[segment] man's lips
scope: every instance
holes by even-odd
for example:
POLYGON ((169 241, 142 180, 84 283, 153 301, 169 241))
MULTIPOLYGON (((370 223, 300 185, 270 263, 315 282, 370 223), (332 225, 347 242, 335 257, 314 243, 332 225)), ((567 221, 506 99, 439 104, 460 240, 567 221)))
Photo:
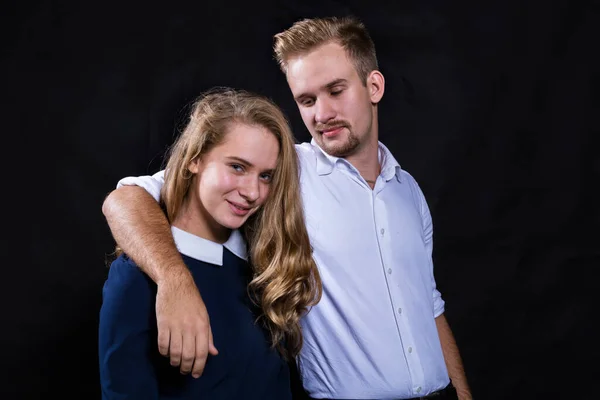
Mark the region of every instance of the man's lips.
POLYGON ((321 130, 319 131, 326 137, 332 137, 340 133, 344 127, 345 126, 336 126, 338 127, 333 127, 321 130))

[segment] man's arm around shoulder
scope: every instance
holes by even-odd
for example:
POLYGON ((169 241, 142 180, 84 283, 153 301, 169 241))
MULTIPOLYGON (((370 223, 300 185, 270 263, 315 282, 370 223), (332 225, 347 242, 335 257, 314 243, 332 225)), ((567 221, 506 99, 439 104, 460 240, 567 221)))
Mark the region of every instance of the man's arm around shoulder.
POLYGON ((157 284, 161 284, 167 278, 172 281, 176 275, 184 279, 189 273, 175 245, 170 226, 164 213, 157 202, 144 188, 137 186, 122 186, 109 194, 103 203, 102 211, 106 218, 112 234, 116 242, 123 250, 157 284))
POLYGON ((169 224, 157 201, 144 188, 137 186, 121 186, 109 194, 103 203, 102 211, 106 218, 114 239, 127 255, 158 285, 156 309, 158 328, 158 344, 161 354, 169 357, 173 366, 180 365, 181 373, 192 373, 196 378, 202 374, 208 353, 214 355, 218 353, 213 343, 208 314, 197 288, 175 245, 169 224))

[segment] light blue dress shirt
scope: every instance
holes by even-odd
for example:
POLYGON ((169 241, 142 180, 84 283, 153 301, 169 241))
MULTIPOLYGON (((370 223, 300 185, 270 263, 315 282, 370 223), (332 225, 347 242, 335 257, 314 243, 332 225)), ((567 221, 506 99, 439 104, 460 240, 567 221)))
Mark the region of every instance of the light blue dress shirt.
MULTIPOLYGON (((314 142, 297 145, 301 169, 301 187, 308 233, 314 250, 313 254, 321 275, 324 290, 322 300, 302 319, 304 346, 297 360, 304 387, 312 397, 339 399, 399 399, 423 396, 449 385, 449 380, 434 319, 444 312, 444 302, 434 280, 432 257, 432 220, 424 195, 413 177, 402 169, 389 150, 379 142, 380 173, 373 190, 348 161, 325 154, 314 142)), ((158 200, 163 182, 163 170, 153 176, 123 178, 117 185, 141 185, 158 200)))
POLYGON ((301 162, 301 186, 308 231, 325 290, 322 299, 303 320, 304 347, 297 361, 305 389, 315 398, 351 399, 398 399, 422 396, 445 387, 449 381, 434 318, 444 313, 444 302, 434 280, 432 257, 432 225, 431 216, 423 194, 413 177, 402 169, 389 150, 380 142, 379 153, 381 171, 373 190, 348 161, 325 154, 314 142, 297 147, 301 162))

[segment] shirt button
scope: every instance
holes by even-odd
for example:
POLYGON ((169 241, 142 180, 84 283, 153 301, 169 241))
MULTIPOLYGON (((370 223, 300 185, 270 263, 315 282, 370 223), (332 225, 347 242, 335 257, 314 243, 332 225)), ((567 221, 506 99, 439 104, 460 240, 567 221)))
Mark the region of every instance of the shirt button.
POLYGON ((400 308, 398 308, 398 313, 401 314, 402 313, 402 309, 400 308))
POLYGON ((419 393, 421 392, 421 387, 420 386, 416 388, 416 392, 419 393))
POLYGON ((385 229, 381 228, 380 233, 382 234, 380 235, 384 235, 385 231, 385 229))
POLYGON ((392 274, 392 269, 391 268, 387 270, 388 274, 392 274))
POLYGON ((412 349, 413 351, 412 347, 409 347, 408 350, 409 353, 412 353, 412 349))

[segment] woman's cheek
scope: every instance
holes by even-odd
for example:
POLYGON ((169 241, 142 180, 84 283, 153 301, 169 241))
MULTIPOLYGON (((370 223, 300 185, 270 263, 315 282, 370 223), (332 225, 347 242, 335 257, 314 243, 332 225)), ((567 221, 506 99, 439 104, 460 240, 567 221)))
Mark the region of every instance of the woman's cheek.
POLYGON ((235 189, 237 185, 237 181, 238 177, 233 174, 226 171, 223 171, 220 175, 218 181, 218 185, 225 190, 231 190, 235 189))
POLYGON ((270 191, 270 185, 268 184, 261 184, 260 200, 259 201, 262 206, 265 203, 268 198, 270 191))

